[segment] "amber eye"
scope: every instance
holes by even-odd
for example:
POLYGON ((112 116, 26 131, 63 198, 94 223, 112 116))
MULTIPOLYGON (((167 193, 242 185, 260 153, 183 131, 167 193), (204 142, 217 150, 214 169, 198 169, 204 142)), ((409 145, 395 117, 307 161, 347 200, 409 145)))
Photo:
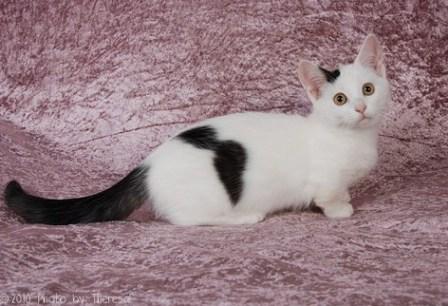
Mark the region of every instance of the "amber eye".
POLYGON ((347 98, 345 94, 341 93, 337 93, 334 97, 333 99, 335 104, 339 106, 343 105, 347 102, 347 98))
POLYGON ((374 93, 375 89, 373 84, 371 83, 365 83, 363 86, 362 90, 364 95, 367 96, 372 95, 374 93))

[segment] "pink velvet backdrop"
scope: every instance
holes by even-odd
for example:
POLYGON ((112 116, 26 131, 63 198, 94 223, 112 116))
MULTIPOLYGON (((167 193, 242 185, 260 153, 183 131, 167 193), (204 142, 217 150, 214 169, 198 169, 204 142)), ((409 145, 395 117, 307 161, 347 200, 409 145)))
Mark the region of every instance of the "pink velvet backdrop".
POLYGON ((132 304, 267 304, 375 304, 432 305, 448 302, 448 170, 448 75, 448 7, 445 1, 363 1, 306 1, 1 1, 0 9, 0 189, 12 178, 19 180, 26 189, 47 197, 81 196, 102 190, 131 170, 156 146, 189 122, 217 115, 247 110, 306 113, 311 107, 295 75, 299 58, 314 60, 329 68, 352 61, 366 33, 375 32, 384 44, 389 78, 393 88, 393 102, 386 116, 380 139, 380 162, 376 170, 353 189, 357 210, 352 219, 336 222, 308 212, 277 215, 258 225, 220 228, 204 227, 179 228, 159 221, 150 223, 126 222, 59 227, 23 224, 0 202, 0 296, 11 298, 18 293, 48 297, 59 293, 73 303, 72 295, 84 297, 93 304, 93 293, 131 299, 132 304))

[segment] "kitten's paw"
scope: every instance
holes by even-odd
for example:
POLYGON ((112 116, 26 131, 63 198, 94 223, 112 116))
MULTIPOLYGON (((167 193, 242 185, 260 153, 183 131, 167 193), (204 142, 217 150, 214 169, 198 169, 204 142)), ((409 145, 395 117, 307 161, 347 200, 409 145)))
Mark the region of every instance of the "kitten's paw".
POLYGON ((265 218, 264 214, 251 213, 247 214, 230 213, 230 214, 225 215, 217 217, 211 217, 196 219, 186 218, 174 220, 170 220, 171 223, 178 225, 208 225, 212 226, 233 225, 244 225, 253 224, 257 223, 261 221, 265 218))
POLYGON ((354 210, 353 209, 352 205, 348 203, 336 203, 338 204, 327 205, 329 206, 323 208, 324 213, 328 218, 335 219, 347 218, 353 215, 354 210))
POLYGON ((237 216, 235 220, 234 219, 234 224, 255 224, 264 220, 265 216, 266 215, 260 214, 248 214, 246 215, 241 215, 237 216))

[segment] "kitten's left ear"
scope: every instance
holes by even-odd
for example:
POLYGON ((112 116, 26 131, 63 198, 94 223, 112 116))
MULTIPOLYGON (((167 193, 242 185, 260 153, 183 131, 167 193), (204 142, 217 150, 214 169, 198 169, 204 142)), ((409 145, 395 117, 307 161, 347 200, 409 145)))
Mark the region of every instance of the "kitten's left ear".
POLYGON ((320 97, 321 93, 321 89, 326 83, 326 78, 324 73, 320 70, 318 65, 314 64, 311 62, 304 60, 300 60, 298 68, 298 75, 300 80, 308 95, 312 102, 316 101, 320 97))
POLYGON ((358 54, 355 62, 367 67, 372 68, 376 73, 382 77, 386 78, 386 72, 385 68, 382 48, 378 39, 374 34, 369 34, 364 41, 358 54))

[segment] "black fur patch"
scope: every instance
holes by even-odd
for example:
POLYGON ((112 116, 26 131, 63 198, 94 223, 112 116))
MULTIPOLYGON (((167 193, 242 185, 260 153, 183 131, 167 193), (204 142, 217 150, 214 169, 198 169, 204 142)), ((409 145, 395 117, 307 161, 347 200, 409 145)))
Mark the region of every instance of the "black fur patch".
POLYGON ((217 139, 216 132, 212 127, 208 126, 202 126, 200 127, 194 128, 183 132, 177 136, 187 143, 191 144, 196 147, 202 149, 206 149, 213 150, 217 147, 218 143, 219 143, 217 139))
POLYGON ((8 184, 5 190, 4 196, 6 204, 26 221, 30 223, 38 223, 58 225, 107 221, 124 219, 130 215, 134 210, 143 204, 147 197, 147 191, 145 181, 148 170, 146 167, 139 167, 130 172, 126 177, 108 189, 97 194, 81 198, 67 199, 61 200, 40 198, 26 193, 16 181, 13 181, 8 184))
POLYGON ((234 206, 239 200, 243 190, 243 183, 242 176, 244 172, 247 159, 246 151, 242 145, 237 142, 231 140, 221 141, 217 139, 216 131, 210 126, 202 126, 185 131, 177 136, 184 141, 200 149, 207 149, 215 152, 214 165, 218 175, 226 190, 234 206))
POLYGON ((331 83, 335 81, 340 75, 340 73, 339 69, 333 70, 335 71, 330 71, 325 69, 321 67, 318 68, 324 73, 324 74, 326 78, 327 82, 331 83))
POLYGON ((323 209, 320 207, 316 205, 314 201, 312 201, 309 206, 309 209, 311 212, 323 214, 323 209))
POLYGON ((241 196, 243 185, 242 176, 245 169, 246 160, 247 158, 245 150, 240 144, 234 141, 223 141, 218 146, 216 150, 216 155, 214 161, 215 168, 230 197, 233 204, 236 204, 239 200, 241 196))

